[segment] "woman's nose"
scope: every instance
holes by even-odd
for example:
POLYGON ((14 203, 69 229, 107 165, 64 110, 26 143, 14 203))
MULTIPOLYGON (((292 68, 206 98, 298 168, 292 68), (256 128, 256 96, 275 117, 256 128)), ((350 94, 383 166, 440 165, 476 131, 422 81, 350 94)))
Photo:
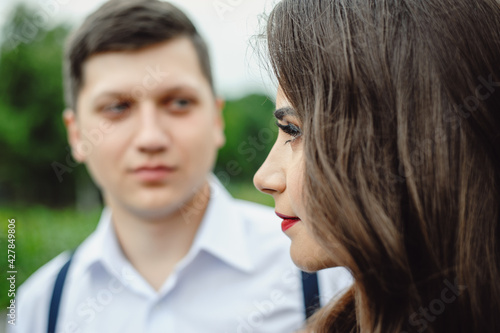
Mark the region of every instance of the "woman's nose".
POLYGON ((256 173, 253 180, 255 187, 260 191, 267 194, 273 195, 282 193, 286 187, 286 176, 283 168, 280 162, 280 159, 277 152, 276 145, 275 145, 262 165, 256 173))

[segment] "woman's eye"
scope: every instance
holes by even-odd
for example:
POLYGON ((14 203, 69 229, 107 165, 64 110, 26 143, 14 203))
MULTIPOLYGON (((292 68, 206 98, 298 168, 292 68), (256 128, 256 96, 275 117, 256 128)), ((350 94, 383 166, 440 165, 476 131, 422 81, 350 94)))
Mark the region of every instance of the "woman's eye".
POLYGON ((299 138, 302 134, 302 133, 301 129, 297 126, 293 124, 289 123, 286 125, 281 124, 278 122, 276 122, 276 125, 285 133, 291 136, 293 138, 286 141, 285 140, 285 144, 290 143, 294 141, 299 138))

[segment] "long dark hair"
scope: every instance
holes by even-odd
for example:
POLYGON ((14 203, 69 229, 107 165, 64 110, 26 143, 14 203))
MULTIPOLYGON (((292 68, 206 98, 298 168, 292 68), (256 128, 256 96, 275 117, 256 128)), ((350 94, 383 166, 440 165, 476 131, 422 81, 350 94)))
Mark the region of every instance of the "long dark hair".
POLYGON ((357 282, 339 301, 325 307, 310 322, 313 332, 500 332, 500 257, 499 253, 500 159, 500 2, 493 0, 282 0, 270 15, 267 31, 269 52, 273 69, 287 98, 300 115, 304 132, 307 216, 317 239, 336 261, 349 268, 357 282))

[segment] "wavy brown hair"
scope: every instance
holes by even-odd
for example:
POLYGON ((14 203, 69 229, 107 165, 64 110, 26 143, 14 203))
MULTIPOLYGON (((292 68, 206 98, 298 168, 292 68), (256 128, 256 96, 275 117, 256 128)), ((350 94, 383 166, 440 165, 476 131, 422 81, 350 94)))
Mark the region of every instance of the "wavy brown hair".
POLYGON ((355 284, 340 300, 327 306, 313 317, 309 325, 313 332, 500 332, 499 174, 500 170, 500 2, 494 0, 285 0, 278 4, 270 16, 267 29, 269 53, 274 71, 286 96, 301 118, 305 151, 305 187, 308 217, 316 238, 336 261, 348 268, 354 276, 355 284))

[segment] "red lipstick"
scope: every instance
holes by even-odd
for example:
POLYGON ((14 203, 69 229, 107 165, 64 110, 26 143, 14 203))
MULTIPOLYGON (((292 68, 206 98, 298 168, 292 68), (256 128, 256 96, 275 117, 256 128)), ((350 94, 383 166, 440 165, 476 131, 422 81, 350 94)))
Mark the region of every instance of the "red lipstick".
POLYGON ((289 216, 276 212, 276 215, 281 218, 283 219, 281 226, 282 228, 283 233, 297 223, 301 221, 300 218, 296 217, 289 216))

